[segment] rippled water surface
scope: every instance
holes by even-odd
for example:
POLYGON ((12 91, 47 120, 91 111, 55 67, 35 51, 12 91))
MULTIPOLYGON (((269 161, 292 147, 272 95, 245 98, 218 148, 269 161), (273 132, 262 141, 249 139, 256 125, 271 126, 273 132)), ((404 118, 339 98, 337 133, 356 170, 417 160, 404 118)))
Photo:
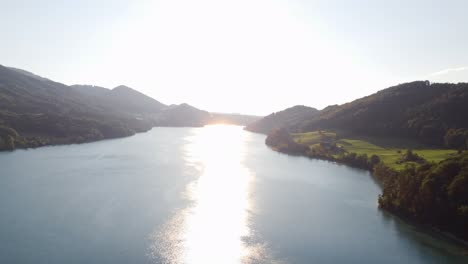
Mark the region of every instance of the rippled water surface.
POLYGON ((204 128, 156 128, 149 132, 126 138, 79 145, 51 147, 0 154, 0 263, 166 263, 170 264, 273 263, 468 263, 467 252, 450 242, 412 227, 377 209, 377 199, 380 189, 367 172, 327 162, 283 155, 269 150, 264 144, 264 136, 243 131, 239 126, 209 126, 204 128))

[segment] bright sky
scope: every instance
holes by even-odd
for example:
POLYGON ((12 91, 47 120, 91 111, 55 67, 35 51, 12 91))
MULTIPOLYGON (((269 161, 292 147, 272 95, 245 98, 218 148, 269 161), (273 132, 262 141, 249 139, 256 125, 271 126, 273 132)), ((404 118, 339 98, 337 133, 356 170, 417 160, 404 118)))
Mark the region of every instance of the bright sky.
POLYGON ((331 104, 344 103, 398 83, 421 79, 442 82, 468 82, 468 1, 396 0, 313 1, 299 0, 164 0, 84 0, 80 1, 62 0, 0 0, 0 64, 24 69, 65 84, 91 84, 110 88, 124 84, 147 94, 166 104, 185 102, 209 111, 246 113, 265 115, 300 103, 320 109, 331 104))

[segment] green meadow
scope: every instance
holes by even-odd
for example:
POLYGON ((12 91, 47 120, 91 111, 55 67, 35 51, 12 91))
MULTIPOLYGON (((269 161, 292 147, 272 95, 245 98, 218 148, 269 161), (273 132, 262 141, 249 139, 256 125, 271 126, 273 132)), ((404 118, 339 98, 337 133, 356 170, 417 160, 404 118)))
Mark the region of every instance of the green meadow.
POLYGON ((342 148, 347 152, 359 154, 367 154, 369 157, 374 154, 380 157, 381 161, 385 163, 388 166, 398 170, 403 169, 407 163, 397 164, 398 161, 407 149, 411 149, 416 153, 425 159, 430 162, 439 162, 457 153, 457 150, 447 149, 437 149, 410 142, 393 142, 390 140, 363 139, 341 138, 337 138, 337 134, 335 132, 325 131, 313 131, 315 132, 299 133, 292 134, 295 141, 302 144, 308 145, 312 147, 322 142, 334 142, 337 146, 342 148), (410 147, 402 147, 405 145, 410 147))

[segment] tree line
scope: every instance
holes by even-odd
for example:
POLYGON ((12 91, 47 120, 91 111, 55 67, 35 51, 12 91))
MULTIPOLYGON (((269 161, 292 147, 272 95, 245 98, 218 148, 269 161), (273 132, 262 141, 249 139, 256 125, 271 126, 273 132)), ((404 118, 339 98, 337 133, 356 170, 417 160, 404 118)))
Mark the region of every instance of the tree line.
POLYGON ((427 163, 420 166, 409 165, 404 171, 397 172, 389 168, 382 164, 375 166, 373 171, 375 176, 383 182, 383 192, 379 199, 379 207, 383 208, 392 212, 423 224, 434 227, 443 231, 447 231, 465 240, 468 240, 468 153, 466 151, 439 163, 427 163))

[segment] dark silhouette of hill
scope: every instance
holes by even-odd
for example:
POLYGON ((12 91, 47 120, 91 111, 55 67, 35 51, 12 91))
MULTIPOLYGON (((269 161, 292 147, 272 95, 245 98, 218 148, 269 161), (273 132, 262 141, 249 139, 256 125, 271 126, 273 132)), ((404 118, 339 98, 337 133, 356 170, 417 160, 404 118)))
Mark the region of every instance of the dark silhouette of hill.
POLYGON ((164 109, 157 114, 157 121, 158 125, 162 126, 179 127, 185 127, 189 126, 194 127, 199 127, 203 126, 209 122, 211 118, 211 114, 206 111, 198 109, 188 104, 184 103, 179 105, 172 105, 164 109))
MULTIPOLYGON (((77 143, 88 142, 103 139, 127 136, 146 131, 155 126, 201 126, 214 122, 213 116, 207 112, 185 104, 168 106, 127 86, 119 86, 112 89, 88 85, 78 85, 68 86, 36 75, 20 69, 4 67, 0 65, 0 150, 9 150, 17 148, 39 147, 45 145, 77 143)), ((236 116, 229 119, 227 114, 227 121, 237 122, 236 116)))
POLYGON ((289 128, 301 124, 302 121, 311 119, 320 112, 317 109, 300 105, 298 105, 279 112, 273 113, 261 119, 247 125, 245 129, 254 132, 268 134, 278 129, 285 128, 289 128))
POLYGON ((245 126, 263 118, 264 117, 251 115, 246 115, 234 113, 213 113, 212 111, 211 115, 210 124, 227 124, 240 125, 245 126))
POLYGON ((96 86, 84 85, 74 85, 70 87, 75 91, 83 96, 85 100, 94 104, 97 104, 110 110, 117 112, 125 113, 148 114, 152 114, 161 110, 167 106, 152 98, 131 88, 122 85, 114 88, 115 89, 108 89, 96 86))
MULTIPOLYGON (((161 104, 156 101, 151 105, 146 102, 150 101, 142 95, 128 91, 115 93, 111 91, 108 101, 98 97, 90 101, 90 96, 82 93, 76 89, 47 79, 22 70, 0 66, 0 126, 3 132, 0 136, 0 149, 9 149, 31 147, 53 144, 78 143, 92 141, 101 139, 128 136, 138 132, 146 131, 156 124, 154 118, 146 114, 152 109, 159 109, 161 104), (139 108, 133 107, 140 98, 144 98, 139 108)), ((102 89, 97 89, 96 94, 102 93, 102 89)), ((88 93, 95 89, 90 88, 88 93)))
POLYGON ((17 72, 27 76, 32 77, 39 80, 50 81, 50 80, 43 77, 37 75, 28 71, 22 69, 11 67, 7 67, 10 69, 17 72))

